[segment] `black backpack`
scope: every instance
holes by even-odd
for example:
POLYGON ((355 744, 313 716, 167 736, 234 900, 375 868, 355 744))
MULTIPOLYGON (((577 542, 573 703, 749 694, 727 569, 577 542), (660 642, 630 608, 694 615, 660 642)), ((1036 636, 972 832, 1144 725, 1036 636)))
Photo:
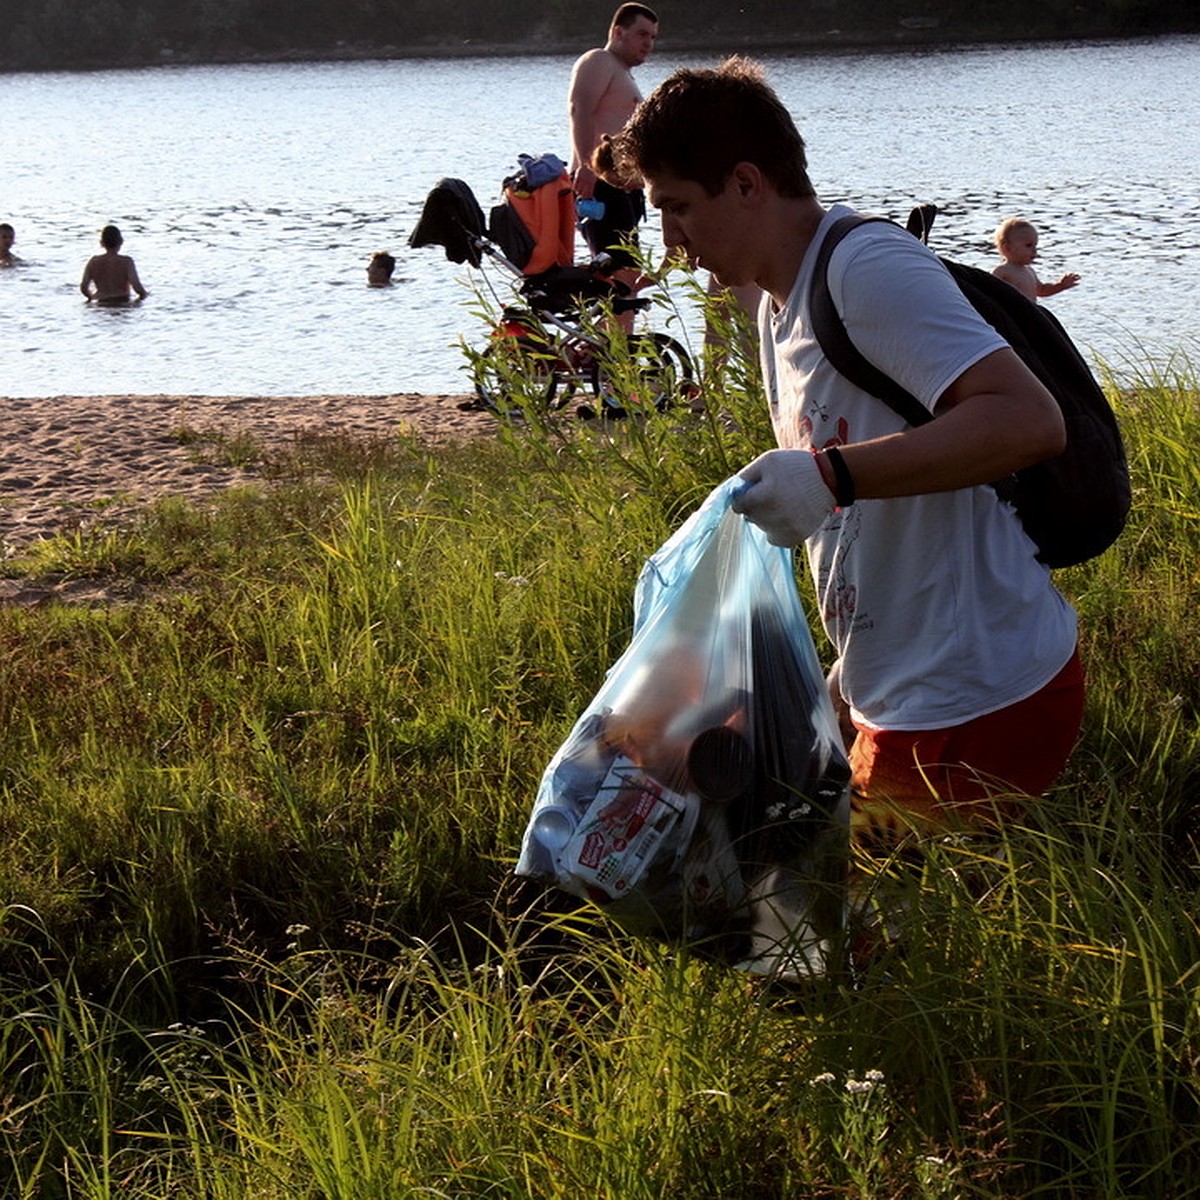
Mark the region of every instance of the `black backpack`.
MULTIPOLYGON (((1070 566, 1099 555, 1116 540, 1125 525, 1132 497, 1125 450, 1114 412, 1082 356, 1054 315, 1025 297, 1016 288, 981 269, 942 259, 957 285, 980 315, 1007 341, 1058 402, 1066 425, 1067 445, 1062 455, 1024 469, 993 485, 1000 496, 1014 505, 1025 529, 1039 549, 1038 560, 1053 568, 1070 566)), ((853 344, 830 296, 827 277, 828 259, 842 238, 861 223, 886 219, 853 215, 836 220, 820 249, 812 283, 810 306, 815 336, 831 365, 860 388, 882 400, 913 426, 934 419, 928 409, 865 358, 853 344)), ((927 205, 914 209, 906 228, 924 242, 937 209, 927 205)))
POLYGON ((502 253, 519 269, 523 269, 531 258, 536 245, 534 237, 519 214, 505 201, 490 208, 488 231, 489 238, 500 246, 502 253))

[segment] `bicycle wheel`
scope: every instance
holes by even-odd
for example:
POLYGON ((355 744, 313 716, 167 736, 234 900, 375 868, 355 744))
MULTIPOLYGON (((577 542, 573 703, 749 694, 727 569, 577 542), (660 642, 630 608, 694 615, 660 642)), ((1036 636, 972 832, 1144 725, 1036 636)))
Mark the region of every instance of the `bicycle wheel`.
POLYGON ((531 405, 536 409, 555 408, 554 399, 559 386, 560 376, 557 358, 547 340, 533 333, 497 335, 472 363, 473 384, 480 404, 497 415, 505 415, 531 405))
POLYGON ((601 402, 603 415, 617 418, 625 416, 631 411, 665 411, 686 396, 693 389, 694 369, 690 355, 674 338, 659 332, 631 334, 628 339, 628 363, 617 361, 600 369, 598 397, 601 402))

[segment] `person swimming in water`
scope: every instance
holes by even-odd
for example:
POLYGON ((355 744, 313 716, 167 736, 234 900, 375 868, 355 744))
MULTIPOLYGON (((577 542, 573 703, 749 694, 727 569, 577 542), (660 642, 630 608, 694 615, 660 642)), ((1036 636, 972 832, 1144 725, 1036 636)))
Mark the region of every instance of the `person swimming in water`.
POLYGON ((0 267, 18 266, 21 262, 18 257, 12 254, 11 249, 15 241, 15 233, 14 228, 9 222, 2 222, 0 226, 0 267))
POLYGON ((105 225, 100 234, 100 241, 105 253, 94 255, 86 264, 80 284, 80 291, 88 301, 103 305, 124 304, 135 294, 139 300, 147 296, 147 291, 141 283, 133 258, 119 253, 124 238, 116 225, 105 225))
POLYGON ((366 269, 368 285, 374 287, 381 287, 390 285, 392 281, 392 276, 395 266, 395 257, 386 251, 378 251, 372 255, 366 269))

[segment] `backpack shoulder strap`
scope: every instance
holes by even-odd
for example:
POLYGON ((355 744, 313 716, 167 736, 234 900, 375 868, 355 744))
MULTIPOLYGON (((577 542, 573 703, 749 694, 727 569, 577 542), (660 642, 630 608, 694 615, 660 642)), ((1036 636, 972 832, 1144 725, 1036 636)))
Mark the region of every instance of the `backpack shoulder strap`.
POLYGON ((933 419, 932 414, 919 401, 863 356, 854 344, 832 299, 827 276, 829 262, 833 252, 847 234, 862 224, 885 220, 885 218, 848 215, 835 221, 819 249, 810 290, 809 305, 814 334, 825 356, 837 371, 862 390, 880 399, 911 425, 923 424, 933 419))

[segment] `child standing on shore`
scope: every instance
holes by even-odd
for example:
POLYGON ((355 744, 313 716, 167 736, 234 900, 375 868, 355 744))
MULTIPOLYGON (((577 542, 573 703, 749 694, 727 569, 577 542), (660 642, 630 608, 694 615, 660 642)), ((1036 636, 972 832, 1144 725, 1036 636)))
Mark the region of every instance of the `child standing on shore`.
POLYGON ((1004 261, 991 272, 1016 288, 1035 303, 1039 298, 1052 296, 1079 284, 1080 276, 1074 273, 1064 274, 1057 283, 1042 283, 1031 265, 1037 256, 1038 234, 1036 227, 1024 217, 1009 217, 998 226, 994 236, 995 244, 1004 261))

